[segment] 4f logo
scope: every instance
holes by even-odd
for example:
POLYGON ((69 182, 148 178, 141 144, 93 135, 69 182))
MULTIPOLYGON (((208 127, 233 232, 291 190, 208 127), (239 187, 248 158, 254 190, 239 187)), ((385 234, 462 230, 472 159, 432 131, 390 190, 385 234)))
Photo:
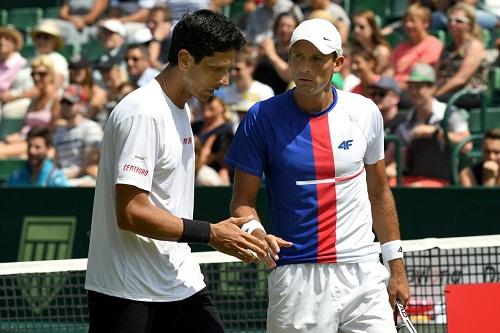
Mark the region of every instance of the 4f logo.
POLYGON ((344 140, 346 141, 342 141, 338 147, 340 149, 348 150, 352 145, 353 141, 354 140, 344 140))

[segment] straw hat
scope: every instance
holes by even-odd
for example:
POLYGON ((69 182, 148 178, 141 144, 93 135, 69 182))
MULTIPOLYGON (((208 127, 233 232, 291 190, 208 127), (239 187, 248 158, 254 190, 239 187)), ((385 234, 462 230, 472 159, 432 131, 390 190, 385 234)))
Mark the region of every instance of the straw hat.
POLYGON ((12 38, 16 47, 16 51, 18 51, 23 48, 23 37, 21 33, 13 26, 12 25, 9 25, 5 26, 0 26, 0 34, 8 35, 11 39, 12 38))
POLYGON ((43 21, 37 26, 36 26, 30 34, 31 35, 33 39, 35 39, 37 35, 42 33, 50 35, 55 38, 56 42, 56 49, 60 49, 63 47, 64 43, 59 26, 55 23, 51 21, 47 20, 48 21, 43 21))

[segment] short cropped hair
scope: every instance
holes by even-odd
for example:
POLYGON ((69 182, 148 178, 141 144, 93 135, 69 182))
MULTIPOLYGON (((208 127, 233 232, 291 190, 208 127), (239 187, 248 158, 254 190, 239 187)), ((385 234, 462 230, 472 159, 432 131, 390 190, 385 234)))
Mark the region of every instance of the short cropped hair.
POLYGON ((500 128, 493 128, 486 131, 484 137, 486 139, 499 140, 500 138, 500 128))
POLYGON ((31 128, 27 135, 27 141, 29 141, 34 138, 39 137, 43 138, 47 147, 52 146, 52 137, 51 133, 49 129, 45 127, 36 126, 31 128))
POLYGON ((233 22, 222 14, 204 9, 193 13, 184 15, 180 21, 174 26, 168 57, 168 62, 173 65, 178 65, 178 55, 180 50, 185 49, 193 56, 196 63, 199 63, 205 57, 211 56, 217 52, 224 52, 232 50, 239 51, 245 43, 245 38, 233 22))

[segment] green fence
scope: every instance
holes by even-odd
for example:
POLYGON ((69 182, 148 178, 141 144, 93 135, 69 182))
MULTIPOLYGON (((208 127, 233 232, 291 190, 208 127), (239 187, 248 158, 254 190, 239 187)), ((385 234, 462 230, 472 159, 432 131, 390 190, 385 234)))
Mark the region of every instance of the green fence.
MULTIPOLYGON (((42 259, 83 258, 87 256, 94 189, 88 188, 18 189, 0 188, 0 262, 42 259)), ((500 234, 500 189, 465 188, 425 189, 397 188, 393 190, 399 215, 403 239, 417 239, 431 237, 451 237, 490 234, 500 234)), ((228 207, 231 195, 232 188, 196 188, 194 218, 215 221, 228 218, 228 207)), ((257 206, 264 224, 268 224, 265 188, 258 195, 257 206)), ((193 246, 194 251, 205 250, 209 247, 193 246)))

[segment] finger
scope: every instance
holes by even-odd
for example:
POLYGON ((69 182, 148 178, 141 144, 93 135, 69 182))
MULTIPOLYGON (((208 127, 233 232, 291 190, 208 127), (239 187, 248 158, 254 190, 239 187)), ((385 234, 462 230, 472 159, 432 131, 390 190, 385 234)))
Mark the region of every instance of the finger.
POLYGON ((245 235, 244 240, 242 244, 241 244, 244 248, 249 250, 253 252, 257 255, 257 257, 261 259, 268 255, 269 251, 270 253, 270 249, 268 246, 266 242, 260 240, 253 236, 246 234, 245 235))
POLYGON ((265 264, 268 269, 272 269, 276 267, 276 263, 274 259, 273 261, 273 257, 272 259, 270 254, 261 259, 261 261, 265 264))
POLYGON ((230 222, 240 227, 244 225, 246 223, 254 219, 254 216, 252 215, 248 215, 250 216, 240 217, 233 217, 229 219, 230 222))
POLYGON ((278 254, 280 251, 279 244, 278 246, 277 238, 273 236, 269 236, 265 238, 270 250, 269 255, 271 257, 275 260, 279 260, 279 258, 278 254))
POLYGON ((293 243, 282 239, 282 238, 277 237, 277 242, 280 248, 283 247, 288 248, 293 246, 293 243))

